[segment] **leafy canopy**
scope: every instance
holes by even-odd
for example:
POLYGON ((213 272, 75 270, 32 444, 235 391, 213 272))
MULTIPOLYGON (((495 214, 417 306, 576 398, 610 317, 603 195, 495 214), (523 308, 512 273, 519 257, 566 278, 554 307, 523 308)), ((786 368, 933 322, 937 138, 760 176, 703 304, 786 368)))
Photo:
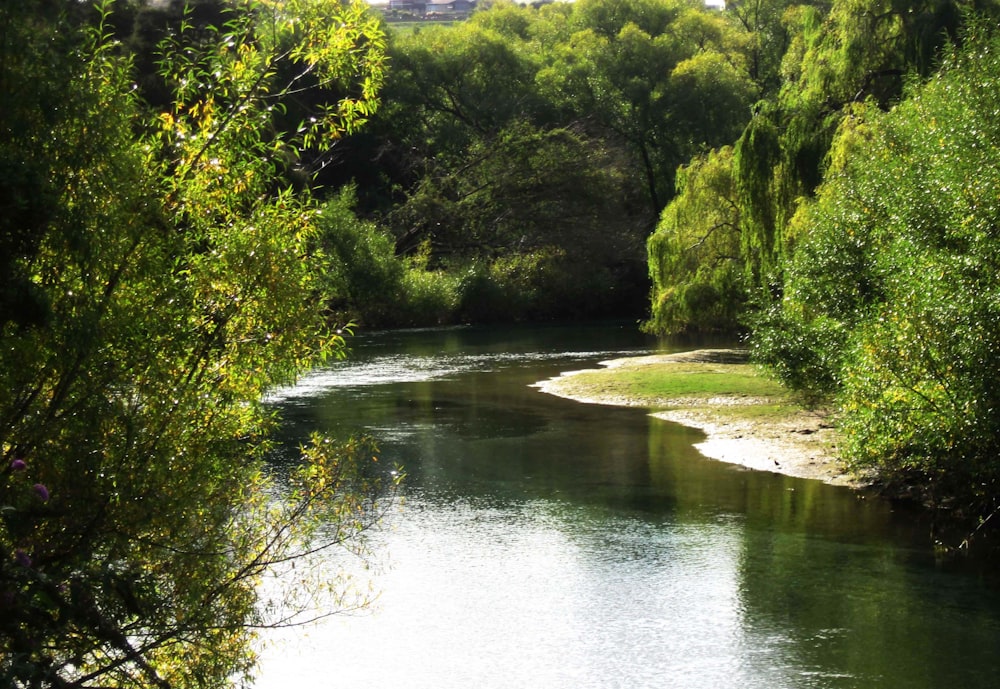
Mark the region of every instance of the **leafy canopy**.
POLYGON ((383 71, 382 35, 364 5, 316 0, 233 3, 223 26, 196 26, 186 18, 161 46, 161 77, 171 95, 168 104, 149 105, 134 86, 130 60, 107 28, 114 4, 92 5, 5 3, 0 10, 5 37, 0 47, 0 204, 3 269, 0 286, 0 454, 0 685, 16 687, 199 687, 224 685, 251 671, 253 629, 278 621, 258 602, 258 578, 272 566, 314 549, 346 541, 375 516, 377 493, 355 462, 371 451, 360 446, 342 451, 319 439, 306 451, 285 492, 276 492, 263 461, 275 420, 260 401, 269 387, 291 381, 304 367, 341 352, 344 343, 323 318, 325 257, 318 248, 315 203, 281 174, 294 167, 300 152, 325 147, 374 112, 383 71), (273 126, 299 88, 308 83, 336 96, 291 131, 273 126), (334 526, 320 536, 314 526, 322 520, 334 526))
MULTIPOLYGON (((995 375, 1000 355, 997 270, 998 162, 1000 38, 984 20, 970 24, 962 47, 947 51, 940 72, 925 84, 913 86, 902 103, 885 115, 858 112, 858 121, 842 126, 835 147, 840 161, 802 220, 812 228, 792 265, 781 318, 802 333, 824 332, 835 336, 811 339, 812 362, 824 362, 803 380, 827 381, 828 390, 838 391, 846 437, 845 455, 859 470, 875 470, 883 480, 921 485, 931 503, 949 499, 973 515, 989 515, 995 508, 999 470, 995 457, 1000 421, 995 375)), ((803 368, 792 366, 789 373, 802 376, 803 368)))

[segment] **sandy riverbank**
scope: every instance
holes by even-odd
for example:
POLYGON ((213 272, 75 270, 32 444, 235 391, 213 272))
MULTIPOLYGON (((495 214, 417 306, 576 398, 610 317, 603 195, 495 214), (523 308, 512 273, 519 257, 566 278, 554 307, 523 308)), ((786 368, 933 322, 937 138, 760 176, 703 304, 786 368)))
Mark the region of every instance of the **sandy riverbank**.
MULTIPOLYGON (((580 374, 586 371, 573 371, 535 384, 542 392, 586 403, 644 407, 654 410, 652 416, 703 430, 707 438, 694 446, 707 457, 761 471, 768 471, 840 485, 859 486, 842 468, 835 455, 836 432, 825 415, 805 410, 790 411, 777 417, 743 418, 740 414, 726 413, 735 405, 765 404, 767 400, 735 396, 723 396, 707 399, 646 399, 627 395, 612 386, 603 386, 580 374)), ((710 363, 722 366, 740 363, 745 357, 738 350, 700 350, 692 352, 618 359, 601 363, 604 371, 622 368, 662 367, 681 363, 710 363)))

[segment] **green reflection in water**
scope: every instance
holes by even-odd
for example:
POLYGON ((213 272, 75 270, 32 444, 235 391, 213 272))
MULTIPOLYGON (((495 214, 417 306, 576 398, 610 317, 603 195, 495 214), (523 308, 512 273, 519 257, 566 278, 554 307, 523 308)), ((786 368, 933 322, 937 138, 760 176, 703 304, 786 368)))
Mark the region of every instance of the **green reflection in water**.
POLYGON ((743 519, 741 555, 737 566, 748 662, 756 655, 779 658, 791 687, 871 687, 929 689, 948 687, 986 687, 994 684, 1000 638, 998 597, 993 589, 979 589, 964 573, 950 572, 934 563, 925 543, 926 531, 914 513, 895 512, 890 503, 818 482, 756 472, 691 458, 684 445, 691 440, 655 418, 649 428, 651 477, 656 484, 674 492, 680 521, 686 513, 702 519, 706 511, 729 511, 743 519))

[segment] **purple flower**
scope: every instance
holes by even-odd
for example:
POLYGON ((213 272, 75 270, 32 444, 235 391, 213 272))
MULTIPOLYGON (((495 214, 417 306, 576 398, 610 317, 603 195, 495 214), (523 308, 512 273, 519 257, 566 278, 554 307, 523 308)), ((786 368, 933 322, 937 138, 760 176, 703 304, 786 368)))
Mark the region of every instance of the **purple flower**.
POLYGON ((15 552, 15 562, 22 567, 26 568, 30 568, 32 563, 30 556, 23 550, 19 549, 15 552))
POLYGON ((12 461, 9 466, 12 471, 20 471, 26 469, 26 464, 23 459, 17 458, 12 461))
POLYGON ((43 502, 47 502, 49 500, 50 496, 49 492, 46 486, 40 483, 36 483, 33 488, 35 492, 43 502))

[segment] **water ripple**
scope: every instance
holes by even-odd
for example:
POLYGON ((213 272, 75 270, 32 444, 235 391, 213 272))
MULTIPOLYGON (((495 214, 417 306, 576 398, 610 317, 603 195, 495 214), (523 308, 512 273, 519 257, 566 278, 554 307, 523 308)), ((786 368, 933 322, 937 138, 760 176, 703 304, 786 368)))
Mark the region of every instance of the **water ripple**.
POLYGON ((536 362, 559 361, 573 362, 651 354, 653 350, 616 350, 565 352, 528 352, 473 354, 446 354, 433 356, 389 355, 363 359, 348 359, 311 371, 293 385, 276 389, 267 395, 267 401, 275 403, 318 396, 333 388, 364 387, 445 379, 456 375, 473 372, 494 372, 510 366, 536 362))

